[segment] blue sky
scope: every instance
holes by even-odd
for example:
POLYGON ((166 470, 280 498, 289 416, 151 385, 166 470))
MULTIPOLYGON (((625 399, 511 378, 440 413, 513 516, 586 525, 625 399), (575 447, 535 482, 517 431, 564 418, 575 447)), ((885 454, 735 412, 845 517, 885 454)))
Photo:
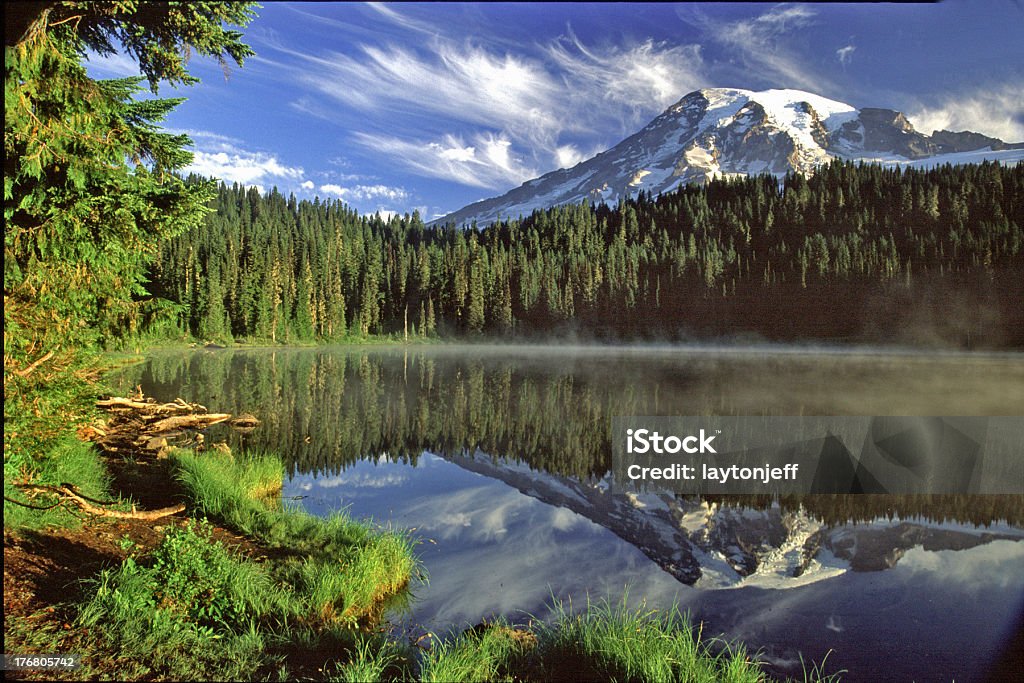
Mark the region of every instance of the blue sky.
MULTIPOLYGON (((189 133, 195 142, 193 171, 304 197, 340 198, 361 212, 420 212, 427 220, 508 190, 538 175, 577 163, 619 142, 692 90, 704 87, 791 88, 806 90, 859 107, 874 106, 903 110, 919 130, 973 130, 1015 142, 1024 140, 1024 3, 1007 1, 926 4, 769 4, 265 3, 244 35, 258 55, 226 75, 213 60, 194 59, 190 66, 203 83, 179 91, 163 86, 160 95, 189 97, 166 122, 169 128, 189 133)), ((138 72, 128 60, 117 55, 91 61, 93 74, 108 77, 138 72)))

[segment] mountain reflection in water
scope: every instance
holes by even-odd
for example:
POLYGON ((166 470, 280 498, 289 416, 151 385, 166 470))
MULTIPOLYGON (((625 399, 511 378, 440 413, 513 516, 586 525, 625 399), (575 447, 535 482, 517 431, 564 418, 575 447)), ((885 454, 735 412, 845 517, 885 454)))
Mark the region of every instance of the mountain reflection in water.
POLYGON ((781 349, 712 350, 671 347, 439 347, 230 350, 160 353, 119 376, 124 390, 137 385, 162 400, 179 397, 225 411, 255 413, 262 425, 249 435, 211 429, 206 439, 281 454, 290 472, 285 494, 307 496, 302 505, 318 514, 345 507, 354 515, 415 530, 430 583, 414 587, 411 612, 394 617, 411 630, 443 631, 498 614, 519 620, 542 615, 552 597, 582 603, 589 597, 618 599, 627 585, 631 601, 663 606, 677 599, 716 632, 744 640, 778 673, 800 672, 799 658, 819 660, 831 649, 828 666, 850 670, 843 680, 982 679, 1024 604, 1024 496, 843 496, 683 498, 666 494, 621 495, 610 492, 612 415, 989 415, 1024 403, 1024 359, 1011 355, 988 356, 810 352, 781 349))

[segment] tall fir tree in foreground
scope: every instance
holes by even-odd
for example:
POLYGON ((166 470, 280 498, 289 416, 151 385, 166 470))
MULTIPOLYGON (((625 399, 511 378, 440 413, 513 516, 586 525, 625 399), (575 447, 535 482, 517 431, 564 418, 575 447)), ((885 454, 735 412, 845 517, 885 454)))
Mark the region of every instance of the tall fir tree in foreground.
POLYGON ((77 348, 108 341, 135 330, 147 308, 139 298, 147 269, 160 241, 200 224, 215 189, 209 184, 187 184, 174 173, 192 161, 187 136, 164 133, 158 125, 182 99, 135 99, 146 81, 154 94, 162 83, 175 85, 196 83, 185 67, 190 53, 241 64, 252 52, 238 32, 223 25, 245 26, 253 17, 252 3, 171 3, 126 1, 18 3, 9 9, 5 30, 4 237, 5 369, 17 370, 25 361, 44 352, 77 348), (110 80, 91 79, 81 62, 89 50, 102 56, 122 51, 139 62, 141 77, 110 80))
MULTIPOLYGON (((10 3, 5 8, 4 248, 4 456, 5 522, 15 483, 84 483, 79 471, 66 471, 76 461, 92 473, 101 470, 75 436, 75 425, 90 419, 94 355, 88 349, 129 336, 154 308, 143 287, 160 242, 202 223, 215 188, 209 183, 187 183, 174 173, 190 162, 189 138, 161 131, 159 124, 182 99, 136 99, 146 82, 155 95, 161 83, 190 84, 197 81, 185 68, 188 55, 205 55, 240 65, 252 52, 241 40, 241 34, 223 25, 245 26, 253 16, 252 3, 171 3, 126 1, 10 3), (141 77, 106 80, 91 79, 82 63, 88 50, 101 55, 122 51, 139 64, 141 77)), ((98 473, 88 495, 106 497, 98 473)))

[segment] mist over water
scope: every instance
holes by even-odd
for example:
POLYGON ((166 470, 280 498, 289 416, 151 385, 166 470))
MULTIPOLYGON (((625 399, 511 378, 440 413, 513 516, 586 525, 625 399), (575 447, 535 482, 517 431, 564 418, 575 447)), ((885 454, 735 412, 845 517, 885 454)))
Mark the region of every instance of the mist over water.
POLYGON ((227 440, 233 449, 272 450, 284 456, 290 474, 285 492, 317 515, 344 508, 354 516, 413 530, 430 582, 412 587, 411 607, 392 616, 397 628, 413 634, 459 629, 500 614, 516 621, 544 615, 551 599, 571 599, 576 606, 607 595, 617 602, 627 585, 632 604, 667 605, 676 600, 706 623, 705 631, 743 639, 778 673, 799 674, 799 656, 820 661, 830 649, 829 665, 850 670, 843 680, 982 679, 1024 605, 1024 541, 1024 496, 810 496, 785 498, 724 496, 702 500, 661 495, 621 496, 610 492, 610 418, 619 415, 1010 415, 1024 403, 1024 358, 1018 354, 924 353, 908 349, 775 346, 534 344, 217 350, 155 353, 144 365, 126 369, 118 380, 124 392, 136 386, 164 401, 181 396, 219 411, 255 413, 262 425, 249 436, 211 428, 206 441, 227 440))

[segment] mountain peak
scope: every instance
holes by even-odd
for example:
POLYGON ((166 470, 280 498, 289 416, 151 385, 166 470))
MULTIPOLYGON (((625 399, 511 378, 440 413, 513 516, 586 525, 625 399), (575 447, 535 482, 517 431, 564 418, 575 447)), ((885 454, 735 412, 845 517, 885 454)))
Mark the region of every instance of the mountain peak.
POLYGON ((484 224, 502 218, 512 218, 555 205, 585 201, 613 203, 642 191, 655 195, 691 182, 702 182, 719 177, 768 173, 780 175, 793 171, 808 173, 834 158, 870 161, 899 165, 916 162, 965 163, 988 158, 1015 163, 1024 157, 1023 145, 1012 145, 977 133, 941 131, 929 136, 916 131, 903 113, 889 109, 856 107, 812 93, 793 89, 748 90, 736 88, 704 88, 685 95, 639 131, 608 150, 569 169, 560 169, 529 181, 502 196, 474 203, 439 220, 435 223, 484 224), (979 154, 962 156, 977 150, 979 154), (944 158, 951 154, 962 158, 944 158))

